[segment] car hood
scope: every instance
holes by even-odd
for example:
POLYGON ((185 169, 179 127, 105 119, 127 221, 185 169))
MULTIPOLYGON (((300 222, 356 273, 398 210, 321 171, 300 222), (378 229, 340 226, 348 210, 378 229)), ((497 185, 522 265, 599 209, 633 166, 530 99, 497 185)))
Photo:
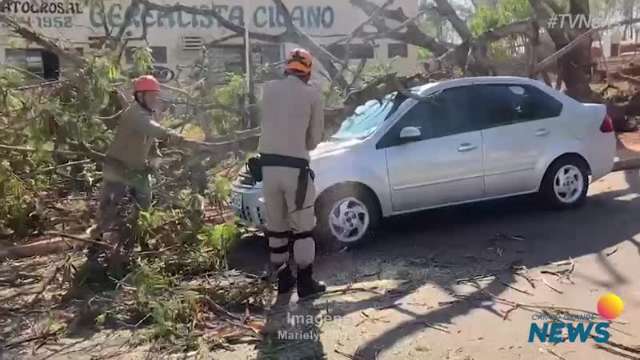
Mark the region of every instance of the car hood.
POLYGON ((362 140, 354 139, 350 140, 331 141, 320 143, 314 150, 310 152, 310 157, 312 162, 318 159, 339 154, 349 150, 355 146, 362 143, 362 140))
MULTIPOLYGON (((311 165, 312 169, 321 171, 337 163, 332 161, 331 157, 348 152, 355 147, 363 142, 364 140, 354 139, 352 140, 347 140, 331 141, 320 143, 314 150, 310 152, 311 165)), ((253 185, 252 188, 257 190, 262 189, 263 185, 261 181, 253 185)))

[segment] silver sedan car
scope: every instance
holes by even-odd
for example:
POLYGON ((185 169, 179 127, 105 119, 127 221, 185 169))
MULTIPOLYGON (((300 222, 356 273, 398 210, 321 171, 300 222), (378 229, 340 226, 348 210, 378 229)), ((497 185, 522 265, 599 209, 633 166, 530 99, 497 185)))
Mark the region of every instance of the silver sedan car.
MULTIPOLYGON (((476 77, 431 83, 412 89, 410 93, 392 93, 381 99, 372 100, 356 109, 355 113, 344 121, 338 132, 311 153, 311 166, 316 174, 315 183, 318 195, 316 206, 317 221, 316 234, 324 243, 348 245, 365 240, 383 218, 408 212, 533 193, 555 208, 572 208, 584 203, 590 182, 604 176, 612 170, 615 154, 615 139, 612 122, 603 105, 581 103, 535 80, 515 77, 476 77)), ((265 224, 264 200, 261 194, 261 183, 255 183, 246 175, 233 182, 232 203, 239 218, 249 225, 260 228, 265 224)))

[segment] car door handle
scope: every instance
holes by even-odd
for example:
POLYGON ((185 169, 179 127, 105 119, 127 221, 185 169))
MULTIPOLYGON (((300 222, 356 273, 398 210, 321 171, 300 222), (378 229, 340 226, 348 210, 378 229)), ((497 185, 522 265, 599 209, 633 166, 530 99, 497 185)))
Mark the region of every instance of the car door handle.
POLYGON ((538 129, 535 134, 537 135, 535 136, 546 136, 550 134, 550 130, 549 130, 545 128, 540 128, 542 129, 538 129))
POLYGON ((466 152, 471 151, 477 148, 477 146, 469 143, 463 143, 458 147, 458 151, 461 152, 466 152))

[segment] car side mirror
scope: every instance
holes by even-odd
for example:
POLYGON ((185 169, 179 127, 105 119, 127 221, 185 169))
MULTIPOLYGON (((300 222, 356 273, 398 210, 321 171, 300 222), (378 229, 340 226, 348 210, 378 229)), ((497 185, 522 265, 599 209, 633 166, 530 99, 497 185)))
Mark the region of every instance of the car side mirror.
POLYGON ((410 141, 419 140, 422 136, 422 134, 419 127, 418 127, 409 126, 407 127, 402 128, 399 137, 400 139, 406 141, 410 141))

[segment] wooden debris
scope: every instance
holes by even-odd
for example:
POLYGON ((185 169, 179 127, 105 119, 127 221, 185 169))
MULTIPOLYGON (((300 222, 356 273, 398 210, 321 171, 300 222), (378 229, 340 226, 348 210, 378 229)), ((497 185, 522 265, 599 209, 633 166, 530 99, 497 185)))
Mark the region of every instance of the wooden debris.
POLYGON ((547 348, 546 347, 546 352, 552 355, 561 360, 567 360, 566 358, 558 354, 551 349, 547 348))
POLYGON ((523 278, 529 283, 531 287, 535 289, 536 287, 534 281, 528 275, 516 272, 515 271, 514 275, 519 276, 523 278))
POLYGON ((430 328, 444 332, 448 334, 450 334, 450 332, 446 327, 439 324, 434 324, 424 321, 426 322, 423 322, 424 325, 430 328))
POLYGON ((503 316, 503 320, 508 320, 508 318, 511 313, 521 307, 517 304, 513 306, 508 310, 507 310, 503 316))
POLYGON ((8 343, 3 346, 4 349, 8 349, 22 344, 34 341, 40 340, 44 340, 48 339, 57 335, 61 330, 57 330, 59 331, 48 332, 50 331, 44 332, 46 333, 26 337, 19 339, 16 340, 8 343))
POLYGON ((379 310, 383 310, 387 309, 396 308, 400 306, 400 304, 394 303, 390 304, 381 306, 374 309, 379 310))
POLYGON ((540 271, 541 274, 548 274, 556 276, 559 280, 566 279, 569 283, 574 284, 573 280, 571 279, 571 275, 572 275, 575 269, 576 264, 574 260, 570 259, 569 261, 563 262, 560 264, 565 265, 570 265, 572 266, 568 269, 558 270, 557 271, 545 269, 540 271))
POLYGON ((608 257, 614 254, 618 251, 618 249, 616 246, 613 250, 605 254, 608 257))
POLYGON ((354 281, 356 281, 360 280, 364 278, 378 276, 378 278, 381 273, 381 271, 377 271, 372 273, 368 273, 362 274, 357 276, 354 281))
POLYGON ((548 265, 563 266, 571 265, 573 262, 573 260, 565 260, 561 261, 548 263, 548 265))
POLYGON ((596 344, 594 348, 605 351, 611 354, 616 355, 623 358, 633 360, 640 360, 640 357, 635 356, 627 354, 621 351, 608 347, 604 346, 601 344, 596 344))
POLYGON ((359 354, 359 348, 358 348, 353 355, 343 352, 337 349, 334 349, 334 352, 345 357, 346 358, 354 360, 365 360, 363 356, 359 354))
POLYGON ((497 277, 496 276, 495 274, 484 274, 482 275, 478 275, 468 278, 462 278, 457 280, 456 283, 459 284, 469 283, 476 282, 479 280, 483 280, 493 278, 497 277))
POLYGON ((556 292, 560 294, 564 294, 563 293, 562 291, 555 288, 548 283, 544 277, 542 277, 542 282, 548 287, 556 292))
MULTIPOLYGON (((608 340, 606 344, 613 347, 618 349, 621 350, 636 354, 640 354, 640 347, 633 347, 618 343, 608 340)), ((592 335, 590 335, 591 338, 596 338, 592 335)))
POLYGON ((438 304, 440 306, 447 306, 462 302, 462 300, 452 300, 450 301, 439 302, 438 304))
MULTIPOLYGON (((600 315, 596 313, 591 311, 577 308, 556 306, 548 305, 536 305, 512 301, 498 296, 483 288, 479 284, 470 284, 484 294, 498 303, 508 305, 519 308, 530 310, 540 311, 569 312, 574 312, 596 316, 600 315)), ((627 324, 622 321, 615 320, 610 323, 627 324)))
POLYGON ((379 288, 378 286, 366 287, 353 287, 350 283, 349 285, 335 288, 335 289, 328 290, 323 294, 334 294, 332 293, 344 294, 348 292, 363 292, 374 293, 378 295, 384 295, 379 292, 374 290, 378 290, 379 288))
POLYGON ((387 323, 389 323, 389 321, 379 317, 373 318, 365 312, 363 311, 361 311, 361 315, 365 318, 358 323, 354 326, 358 327, 362 324, 367 321, 375 322, 377 321, 387 323))
POLYGON ((535 296, 531 292, 517 288, 503 281, 500 281, 500 282, 502 285, 512 289, 521 293, 526 294, 530 296, 535 296))

